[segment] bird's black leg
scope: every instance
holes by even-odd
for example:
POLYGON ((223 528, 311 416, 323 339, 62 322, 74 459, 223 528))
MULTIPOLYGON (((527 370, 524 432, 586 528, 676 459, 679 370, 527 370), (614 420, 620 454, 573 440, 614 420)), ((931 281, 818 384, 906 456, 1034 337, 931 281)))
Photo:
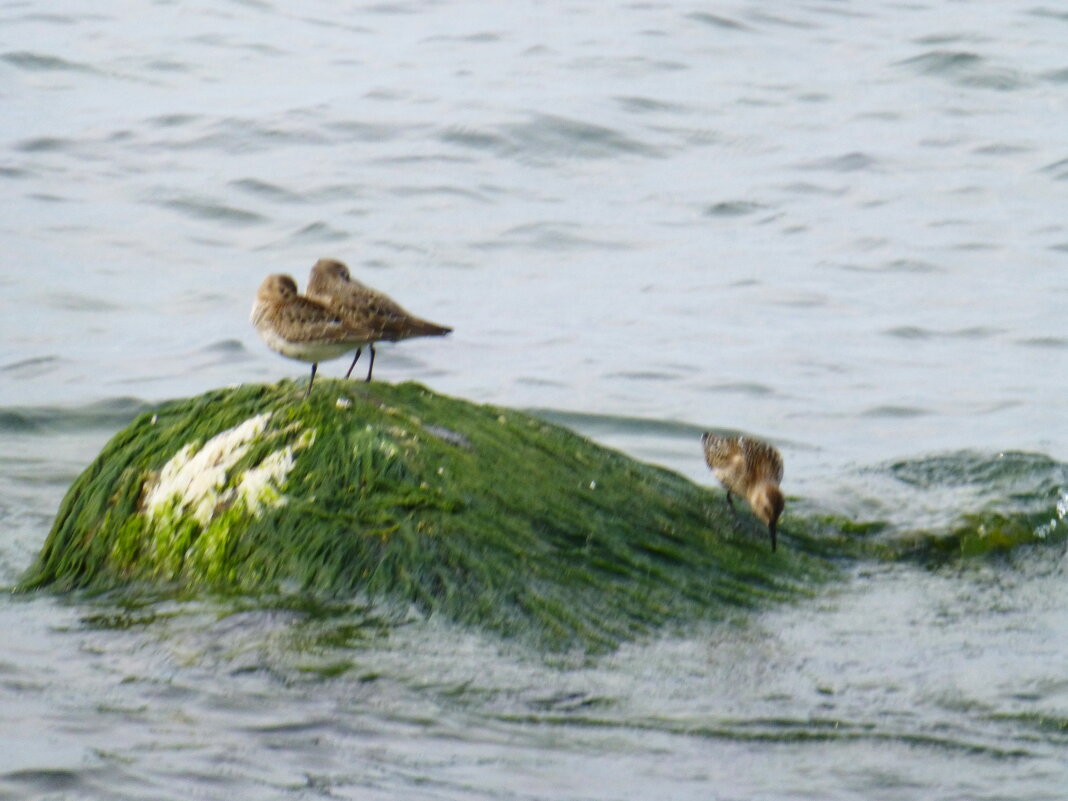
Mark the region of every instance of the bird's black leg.
POLYGON ((737 512, 732 499, 732 493, 728 490, 726 494, 726 500, 732 514, 737 518, 737 512))
POLYGON ((363 348, 356 348, 356 355, 352 357, 352 364, 349 365, 349 371, 345 374, 345 378, 348 378, 352 373, 352 368, 356 366, 356 362, 360 361, 360 354, 363 350, 363 348))
POLYGON ((305 395, 305 398, 309 397, 314 380, 317 370, 317 363, 313 363, 311 369, 311 373, 309 381, 308 388, 305 395))
POLYGON ((374 361, 375 357, 375 351, 373 343, 369 344, 370 352, 370 362, 368 372, 365 380, 370 383, 372 374, 374 361))

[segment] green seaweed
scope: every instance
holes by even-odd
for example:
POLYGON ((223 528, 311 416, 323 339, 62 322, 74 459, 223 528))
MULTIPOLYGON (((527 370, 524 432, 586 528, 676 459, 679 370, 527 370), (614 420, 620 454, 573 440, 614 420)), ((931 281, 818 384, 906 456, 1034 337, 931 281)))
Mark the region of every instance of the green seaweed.
POLYGON ((841 521, 784 521, 781 548, 773 553, 755 521, 730 516, 721 493, 592 442, 560 426, 518 411, 445 397, 414 383, 397 385, 320 380, 307 400, 294 382, 219 390, 143 413, 110 441, 64 497, 48 540, 21 583, 21 589, 101 590, 144 584, 218 593, 379 599, 553 649, 604 649, 664 626, 726 616, 732 608, 755 608, 811 594, 819 583, 838 574, 838 559, 850 551, 847 538, 827 539, 841 521), (271 418, 220 479, 217 502, 205 523, 174 497, 150 511, 146 502, 165 465, 188 445, 194 453, 217 435, 269 411, 271 418), (251 506, 238 490, 241 477, 287 446, 295 455, 281 486, 265 485, 251 506))

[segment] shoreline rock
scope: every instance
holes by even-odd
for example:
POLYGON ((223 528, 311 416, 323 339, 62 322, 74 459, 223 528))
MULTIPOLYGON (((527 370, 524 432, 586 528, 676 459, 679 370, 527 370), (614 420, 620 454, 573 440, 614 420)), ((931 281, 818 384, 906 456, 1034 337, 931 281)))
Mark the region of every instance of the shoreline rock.
MULTIPOLYGON (((773 555, 758 531, 731 519, 721 494, 523 412, 446 397, 418 385, 320 380, 306 401, 300 383, 242 386, 170 402, 141 415, 114 437, 68 491, 42 551, 21 582, 20 590, 106 590, 149 583, 181 590, 248 594, 289 592, 331 599, 358 596, 404 604, 546 648, 601 650, 666 625, 723 617, 729 610, 795 598, 838 571, 820 548, 791 548, 791 523, 785 524, 786 546, 773 555)), ((807 535, 798 530, 793 545, 803 545, 807 535)))

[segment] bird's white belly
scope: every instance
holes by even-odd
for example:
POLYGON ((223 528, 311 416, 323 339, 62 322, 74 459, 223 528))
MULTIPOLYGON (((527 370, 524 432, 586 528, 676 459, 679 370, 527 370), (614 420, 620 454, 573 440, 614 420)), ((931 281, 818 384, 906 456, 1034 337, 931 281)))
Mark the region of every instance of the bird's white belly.
POLYGON ((347 342, 293 342, 280 337, 276 332, 269 330, 261 330, 262 337, 269 348, 287 357, 307 362, 316 362, 325 361, 341 357, 359 347, 359 343, 347 342))

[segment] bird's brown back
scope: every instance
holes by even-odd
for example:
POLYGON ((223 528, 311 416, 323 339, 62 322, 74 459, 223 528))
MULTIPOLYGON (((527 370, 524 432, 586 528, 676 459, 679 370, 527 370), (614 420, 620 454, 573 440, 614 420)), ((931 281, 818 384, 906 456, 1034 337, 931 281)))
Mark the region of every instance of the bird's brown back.
POLYGON ((265 279, 258 292, 253 314, 253 323, 258 328, 269 326, 283 338, 291 342, 362 342, 362 334, 350 326, 337 314, 322 304, 299 294, 292 278, 286 275, 272 275, 265 279))
POLYGON ((453 329, 418 318, 407 311, 386 294, 373 289, 351 278, 345 265, 334 260, 322 259, 313 267, 307 290, 308 297, 323 304, 340 317, 352 328, 366 332, 371 340, 397 341, 417 336, 438 336, 450 333, 453 329))
POLYGON ((780 455, 774 447, 763 442, 746 437, 717 435, 710 432, 702 437, 707 464, 731 491, 744 495, 753 487, 764 482, 780 483, 783 475, 783 463, 780 455))

